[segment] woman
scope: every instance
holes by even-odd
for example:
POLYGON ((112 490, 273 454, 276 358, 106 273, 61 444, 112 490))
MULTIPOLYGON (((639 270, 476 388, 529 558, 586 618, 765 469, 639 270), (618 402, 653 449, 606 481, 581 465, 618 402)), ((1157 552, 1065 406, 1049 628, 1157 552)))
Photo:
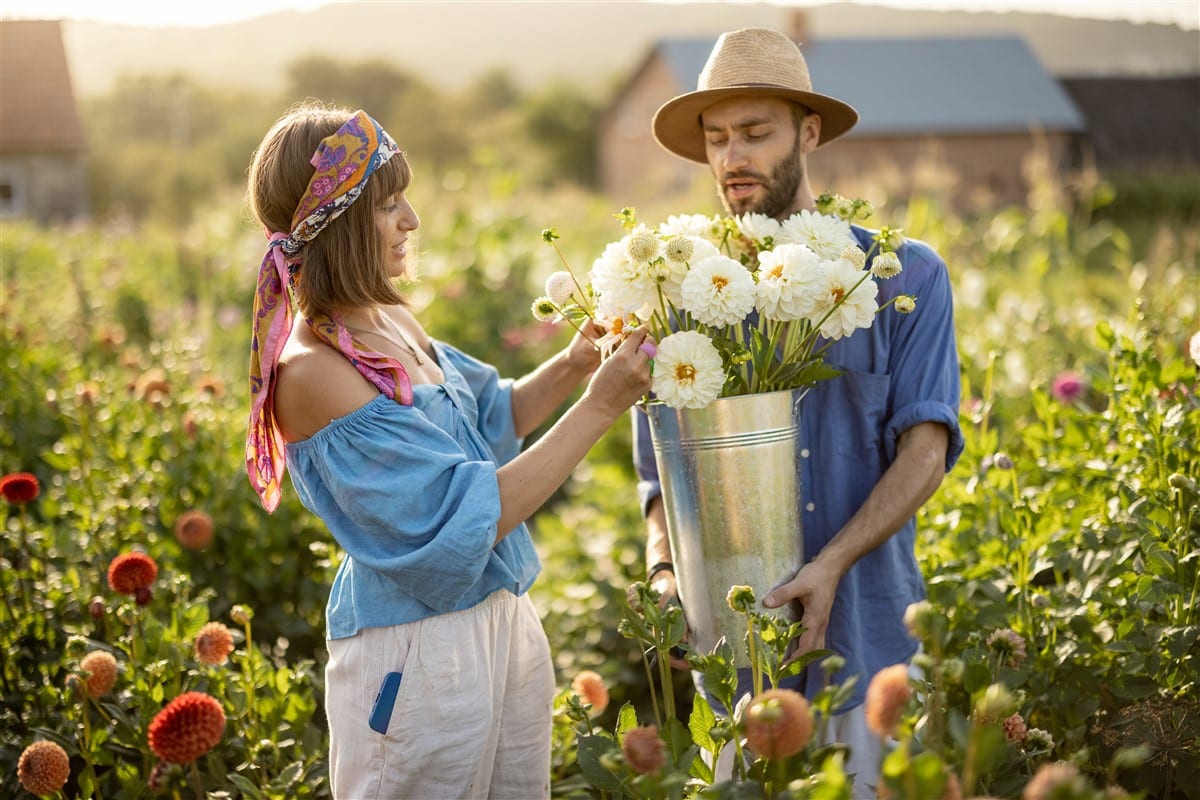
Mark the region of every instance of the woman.
POLYGON ((603 364, 593 343, 582 335, 531 374, 516 382, 500 379, 495 369, 426 334, 393 285, 411 263, 411 236, 420 223, 406 195, 411 173, 402 152, 367 113, 305 105, 285 115, 268 132, 250 164, 249 202, 270 241, 257 286, 250 378, 252 407, 247 443, 247 470, 268 511, 276 508, 286 462, 302 503, 323 520, 346 554, 336 574, 327 609, 326 705, 330 728, 332 792, 338 798, 548 797, 554 675, 545 633, 526 593, 540 568, 525 520, 551 495, 608 427, 651 386, 644 330, 635 331, 603 364), (541 424, 591 374, 583 395, 536 444, 521 453, 521 438, 541 424), (293 325, 289 286, 304 323, 293 325))

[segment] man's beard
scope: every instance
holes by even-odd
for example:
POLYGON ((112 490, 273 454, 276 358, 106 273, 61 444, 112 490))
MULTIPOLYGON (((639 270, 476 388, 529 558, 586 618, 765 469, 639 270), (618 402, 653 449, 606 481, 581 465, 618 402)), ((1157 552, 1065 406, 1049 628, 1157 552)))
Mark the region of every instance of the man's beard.
POLYGON ((795 145, 791 153, 775 165, 769 177, 753 172, 746 171, 725 173, 718 182, 718 193, 727 212, 732 215, 756 213, 778 219, 791 209, 804 176, 800 155, 800 140, 797 134, 795 145), (728 199, 721 182, 738 177, 757 179, 765 190, 765 194, 756 203, 750 198, 736 204, 728 199))

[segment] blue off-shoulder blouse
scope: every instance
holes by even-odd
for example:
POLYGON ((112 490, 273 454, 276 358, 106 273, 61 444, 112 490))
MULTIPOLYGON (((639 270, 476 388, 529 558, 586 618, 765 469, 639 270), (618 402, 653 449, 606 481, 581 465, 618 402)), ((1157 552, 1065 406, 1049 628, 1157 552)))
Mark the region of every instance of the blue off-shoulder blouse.
POLYGON ((414 384, 414 405, 402 405, 382 395, 346 416, 333 421, 309 439, 287 444, 287 459, 292 481, 304 506, 321 518, 345 553, 333 582, 327 608, 327 636, 332 639, 351 637, 361 629, 407 623, 437 614, 470 608, 500 588, 520 596, 529 589, 541 568, 537 553, 524 522, 495 546, 500 509, 497 469, 521 452, 512 417, 512 380, 501 379, 496 369, 436 340, 433 345, 446 381, 441 384, 414 384))

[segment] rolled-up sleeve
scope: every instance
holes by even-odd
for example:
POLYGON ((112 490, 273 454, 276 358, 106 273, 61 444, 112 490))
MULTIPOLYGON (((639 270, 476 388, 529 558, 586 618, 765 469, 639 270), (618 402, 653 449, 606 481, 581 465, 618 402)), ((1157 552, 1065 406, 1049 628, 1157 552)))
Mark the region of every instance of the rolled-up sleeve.
POLYGON ((652 501, 661 496, 661 485, 650 431, 648 415, 639 407, 635 407, 631 415, 633 428, 633 450, 634 464, 638 478, 637 489, 643 516, 647 514, 652 501))
POLYGON ((353 562, 391 580, 432 609, 442 611, 454 609, 480 579, 491 557, 501 509, 494 462, 471 458, 455 439, 430 421, 420 409, 391 402, 384 397, 327 426, 317 436, 291 447, 294 458, 293 479, 303 502, 322 519, 353 562))
POLYGON ((887 461, 894 460, 899 438, 906 430, 922 422, 942 423, 950 434, 944 469, 950 471, 963 450, 964 442, 959 422, 960 380, 950 279, 946 267, 932 252, 923 248, 913 257, 926 261, 918 272, 923 280, 907 288, 916 298, 916 309, 908 315, 895 314, 891 322, 895 327, 890 348, 891 397, 889 404, 892 411, 884 426, 883 441, 887 461))

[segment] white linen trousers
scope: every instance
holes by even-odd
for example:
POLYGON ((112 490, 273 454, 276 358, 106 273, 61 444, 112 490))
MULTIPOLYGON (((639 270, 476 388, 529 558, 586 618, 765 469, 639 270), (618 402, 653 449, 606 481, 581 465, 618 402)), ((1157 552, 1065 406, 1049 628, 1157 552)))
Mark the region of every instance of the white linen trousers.
POLYGON ((334 800, 457 800, 464 798, 549 799, 552 711, 555 682, 548 640, 531 600, 500 589, 470 609, 438 615, 396 626, 364 629, 351 638, 327 640, 330 657, 326 670, 326 709, 330 731, 330 781, 334 800), (378 733, 367 724, 386 673, 403 673, 386 734, 378 733))

